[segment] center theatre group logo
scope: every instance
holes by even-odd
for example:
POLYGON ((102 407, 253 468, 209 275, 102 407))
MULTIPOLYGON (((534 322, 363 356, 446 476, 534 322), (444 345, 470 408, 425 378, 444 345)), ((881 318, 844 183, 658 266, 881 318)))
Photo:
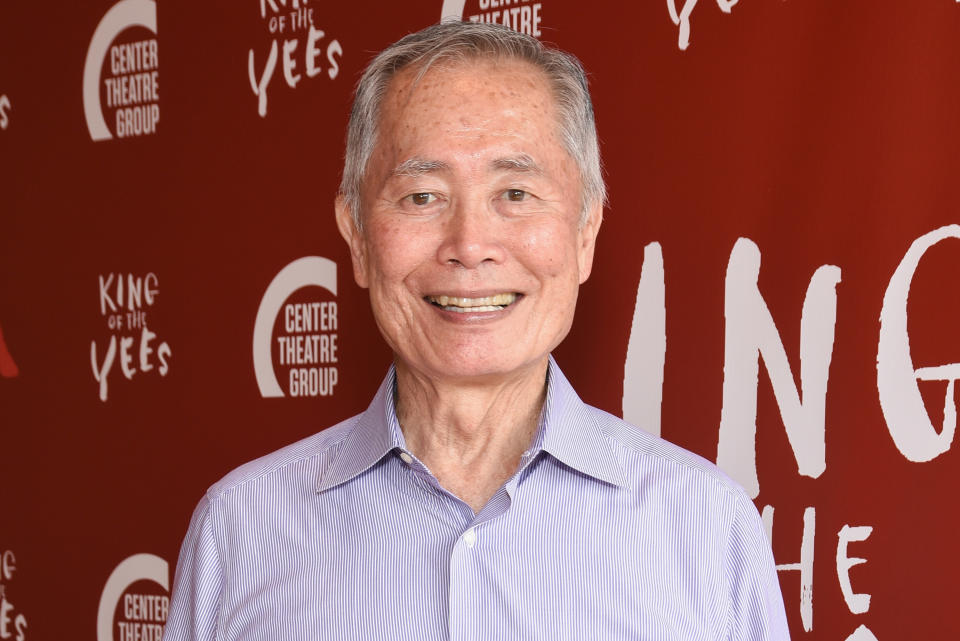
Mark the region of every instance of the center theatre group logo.
POLYGON ((267 91, 281 55, 279 42, 282 37, 282 74, 287 85, 292 89, 302 80, 304 73, 309 78, 315 78, 326 69, 326 74, 332 81, 339 74, 339 59, 344 52, 337 38, 326 41, 326 33, 315 25, 314 7, 307 7, 309 0, 290 0, 288 5, 288 0, 259 0, 260 17, 271 37, 271 44, 262 67, 257 71, 254 48, 249 50, 248 61, 248 73, 251 89, 258 98, 258 114, 264 118, 267 113, 267 91))
POLYGON ((542 34, 541 28, 542 16, 542 3, 529 0, 443 0, 441 11, 441 20, 468 20, 473 22, 492 23, 501 24, 519 32, 539 38, 542 34))
POLYGON ((140 553, 126 558, 113 570, 102 591, 97 614, 97 641, 161 641, 164 626, 169 609, 169 565, 163 558, 149 553, 140 553))
POLYGON ((14 639, 14 641, 26 641, 25 631, 28 627, 26 618, 23 613, 18 612, 7 591, 7 587, 12 581, 16 568, 16 559, 12 550, 5 550, 0 557, 0 640, 14 639))
POLYGON ((102 362, 98 357, 97 341, 91 341, 90 357, 94 376, 99 385, 100 400, 106 402, 108 394, 108 378, 119 351, 120 369, 124 377, 130 381, 138 371, 146 373, 155 370, 163 377, 169 372, 169 360, 172 352, 166 341, 156 344, 157 334, 148 329, 148 310, 155 304, 159 291, 158 277, 152 272, 142 276, 131 274, 109 274, 99 276, 99 299, 101 316, 106 319, 107 329, 111 334, 102 362), (132 352, 135 340, 139 341, 138 348, 132 352))
POLYGON ((158 42, 156 37, 141 38, 130 42, 114 43, 127 29, 146 30, 155 36, 157 32, 157 13, 155 0, 122 0, 112 6, 100 21, 92 37, 85 60, 83 82, 83 99, 86 121, 91 138, 95 141, 152 134, 156 133, 160 115, 159 100, 158 42), (114 127, 112 133, 104 116, 103 98, 108 109, 112 110, 114 127), (107 66, 107 77, 101 78, 104 66, 107 66))
POLYGON ((337 296, 337 263, 323 257, 311 256, 295 260, 280 271, 266 289, 256 316, 253 339, 253 357, 256 380, 263 397, 285 397, 277 378, 273 347, 276 347, 277 365, 287 369, 288 392, 290 396, 331 396, 338 381, 337 353, 338 310, 336 301, 325 300, 320 291, 337 296))

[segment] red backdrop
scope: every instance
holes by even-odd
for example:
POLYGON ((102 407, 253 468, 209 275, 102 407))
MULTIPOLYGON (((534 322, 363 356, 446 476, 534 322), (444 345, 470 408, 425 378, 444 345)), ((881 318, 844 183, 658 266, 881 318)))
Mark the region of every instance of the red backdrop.
POLYGON ((0 603, 0 639, 80 638, 110 641, 158 631, 178 550, 192 508, 207 486, 234 467, 363 409, 389 363, 332 217, 352 88, 369 57, 399 37, 450 14, 509 23, 580 56, 590 74, 611 198, 591 279, 582 290, 574 330, 555 355, 584 398, 717 462, 751 491, 769 526, 794 639, 954 638, 953 579, 960 569, 954 536, 956 378, 960 378, 958 196, 960 4, 949 0, 885 2, 815 0, 616 2, 486 0, 335 4, 288 0, 199 3, 97 0, 83 3, 4 3, 0 10, 0 603), (312 346, 291 367, 286 344, 312 346))

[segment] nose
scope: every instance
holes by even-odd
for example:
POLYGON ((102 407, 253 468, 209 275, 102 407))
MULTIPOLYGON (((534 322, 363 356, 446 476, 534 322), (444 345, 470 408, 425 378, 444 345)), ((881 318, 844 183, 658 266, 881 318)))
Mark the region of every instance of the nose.
POLYGON ((502 263, 506 252, 501 241, 503 230, 496 214, 480 206, 461 205, 453 209, 445 222, 443 237, 438 250, 438 261, 445 264, 459 266, 469 269, 474 269, 485 263, 502 263))

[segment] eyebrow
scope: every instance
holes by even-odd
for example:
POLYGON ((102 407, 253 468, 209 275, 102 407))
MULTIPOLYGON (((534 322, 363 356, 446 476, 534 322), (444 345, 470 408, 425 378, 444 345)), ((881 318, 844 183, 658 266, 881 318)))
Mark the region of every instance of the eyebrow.
POLYGON ((532 157, 526 154, 519 154, 521 155, 511 157, 499 158, 492 161, 491 165, 493 169, 517 172, 541 174, 544 173, 542 168, 536 163, 532 157))
MULTIPOLYGON (((430 160, 418 157, 414 157, 406 160, 393 169, 391 173, 392 177, 405 177, 416 178, 426 174, 450 169, 449 165, 445 162, 437 160, 430 160)), ((526 154, 495 159, 489 164, 493 170, 527 173, 544 174, 543 170, 532 157, 526 154)))
POLYGON ((406 160, 391 171, 391 176, 399 176, 415 178, 428 173, 449 169, 449 166, 445 162, 420 158, 414 158, 406 160))

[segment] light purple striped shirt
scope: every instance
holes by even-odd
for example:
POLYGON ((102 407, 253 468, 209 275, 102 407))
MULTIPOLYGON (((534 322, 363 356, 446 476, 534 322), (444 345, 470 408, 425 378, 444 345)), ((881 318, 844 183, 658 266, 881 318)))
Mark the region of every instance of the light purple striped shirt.
POLYGON ((394 412, 394 374, 391 370, 366 412, 235 470, 209 490, 195 511, 179 557, 164 641, 230 639, 274 641, 300 640, 510 641, 527 640, 787 640, 788 632, 775 566, 757 511, 743 491, 712 464, 581 401, 551 357, 547 397, 535 440, 519 469, 478 514, 441 487, 427 468, 408 451, 394 412))

